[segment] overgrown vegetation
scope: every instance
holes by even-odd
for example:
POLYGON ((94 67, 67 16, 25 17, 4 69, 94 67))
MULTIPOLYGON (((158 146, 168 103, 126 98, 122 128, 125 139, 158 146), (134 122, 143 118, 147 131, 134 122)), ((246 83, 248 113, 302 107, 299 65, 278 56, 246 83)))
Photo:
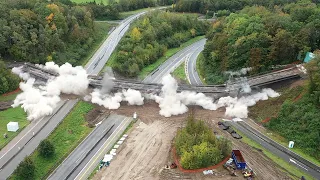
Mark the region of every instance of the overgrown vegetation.
MULTIPOLYGON (((34 176, 35 177, 31 179, 41 179, 46 177, 64 160, 83 139, 90 133, 92 129, 88 127, 84 117, 92 108, 93 110, 93 105, 86 102, 80 101, 62 122, 50 135, 47 139, 49 141, 53 144, 55 149, 55 153, 50 157, 41 157, 39 148, 33 153, 32 153, 30 157, 36 167, 34 176)), ((14 173, 10 179, 18 179, 20 178, 17 173, 14 173)))
POLYGON ((174 141, 177 154, 181 157, 180 162, 183 168, 188 169, 196 169, 211 166, 209 165, 214 165, 220 162, 220 161, 231 153, 231 145, 230 141, 224 138, 218 138, 214 135, 212 130, 206 125, 204 121, 200 120, 195 120, 191 114, 187 120, 187 126, 177 131, 177 135, 174 141))
POLYGON ((127 77, 134 77, 138 75, 142 68, 155 62, 159 58, 163 56, 167 49, 178 47, 184 42, 185 42, 193 37, 204 34, 207 28, 206 24, 197 20, 195 17, 178 14, 158 11, 156 12, 147 14, 139 20, 134 23, 124 38, 120 41, 118 50, 114 59, 113 68, 120 74, 127 77))
POLYGON ((216 21, 211 29, 207 34, 208 41, 203 52, 204 57, 203 68, 207 83, 223 83, 225 79, 223 73, 230 70, 233 71, 238 70, 244 67, 252 67, 251 75, 253 74, 270 70, 274 65, 287 64, 303 59, 306 52, 315 50, 320 48, 320 34, 316 32, 320 27, 320 22, 318 18, 320 12, 320 8, 316 4, 305 1, 300 1, 297 3, 293 3, 268 9, 262 6, 246 7, 239 12, 233 13, 229 16, 220 18, 216 21))
POLYGON ((26 61, 34 63, 44 63, 48 61, 54 61, 59 64, 68 62, 74 65, 80 65, 82 60, 88 53, 95 42, 101 40, 101 36, 97 36, 96 27, 94 23, 93 9, 89 5, 83 6, 76 5, 67 0, 53 1, 44 1, 32 0, 28 1, 18 0, 0 1, 0 10, 1 16, 0 21, 1 25, 0 30, 0 55, 8 61, 15 60, 22 61, 26 61))
POLYGON ((293 102, 289 100, 285 101, 281 108, 281 110, 276 118, 272 119, 266 126, 270 129, 277 132, 284 137, 295 142, 295 146, 301 149, 306 153, 311 156, 315 157, 320 162, 320 154, 318 153, 320 149, 320 113, 318 103, 319 103, 318 99, 314 93, 309 94, 305 94, 299 101, 293 102))
POLYGON ((217 12, 216 16, 227 15, 231 13, 229 12, 234 12, 242 9, 246 6, 260 6, 271 7, 282 5, 289 3, 297 2, 297 0, 268 0, 264 1, 258 0, 238 0, 234 1, 228 0, 177 0, 175 5, 174 8, 175 11, 184 12, 199 12, 203 14, 207 14, 209 16, 213 16, 215 12, 216 14, 217 12))
POLYGON ((18 88, 19 82, 20 81, 19 77, 13 74, 10 70, 6 68, 5 64, 0 58, 0 95, 5 93, 10 92, 18 88))
POLYGON ((16 179, 20 180, 33 179, 34 179, 35 169, 36 168, 32 159, 28 156, 18 165, 18 166, 14 173, 18 174, 16 179))

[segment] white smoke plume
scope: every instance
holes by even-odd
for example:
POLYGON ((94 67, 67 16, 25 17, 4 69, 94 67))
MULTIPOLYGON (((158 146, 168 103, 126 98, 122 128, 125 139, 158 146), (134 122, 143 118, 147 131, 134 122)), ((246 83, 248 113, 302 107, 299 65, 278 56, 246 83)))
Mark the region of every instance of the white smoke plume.
POLYGON ((276 92, 269 88, 266 89, 261 90, 263 91, 252 95, 240 97, 241 98, 234 97, 234 98, 229 96, 220 98, 218 101, 217 106, 220 107, 226 107, 226 110, 225 115, 231 117, 243 118, 247 118, 248 116, 248 107, 251 106, 255 105, 257 101, 263 100, 267 100, 270 96, 271 98, 280 96, 280 94, 276 92))
POLYGON ((91 98, 92 96, 91 102, 99 105, 109 109, 118 109, 120 106, 120 102, 125 101, 127 101, 129 105, 143 105, 144 101, 144 99, 139 91, 131 89, 125 90, 121 91, 123 92, 118 92, 113 95, 109 94, 106 94, 102 93, 102 91, 98 89, 95 89, 91 94, 91 98))
POLYGON ((20 105, 25 111, 28 115, 27 119, 30 120, 38 119, 44 116, 52 114, 53 110, 56 106, 56 105, 60 100, 59 96, 47 96, 45 91, 38 89, 33 86, 35 79, 31 78, 25 82, 21 82, 20 84, 20 88, 23 92, 17 96, 12 107, 16 107, 20 105))
MULTIPOLYGON (((27 112, 28 116, 28 120, 33 120, 38 119, 44 116, 52 114, 53 111, 60 99, 59 95, 62 93, 71 94, 81 95, 85 93, 87 89, 89 82, 87 78, 86 70, 79 66, 73 68, 70 63, 66 63, 60 67, 52 62, 48 62, 43 68, 57 72, 59 76, 55 78, 49 80, 45 86, 35 87, 34 84, 35 81, 32 77, 25 82, 20 83, 20 88, 23 92, 17 96, 17 97, 14 101, 13 107, 21 106, 27 112)), ((17 74, 21 77, 28 77, 21 71, 21 67, 20 69, 13 69, 13 72, 17 74)))
POLYGON ((19 75, 19 77, 25 81, 27 81, 30 77, 31 76, 27 73, 24 73, 22 70, 22 66, 20 67, 16 67, 12 68, 12 72, 15 74, 19 75))
MULTIPOLYGON (((220 98, 215 104, 212 98, 208 97, 202 93, 198 93, 194 92, 184 91, 180 93, 177 93, 178 86, 176 80, 170 75, 166 75, 162 80, 163 85, 161 94, 159 96, 155 95, 150 95, 146 96, 146 98, 155 100, 159 105, 160 109, 160 115, 167 117, 174 115, 182 114, 188 111, 187 105, 197 105, 209 110, 215 110, 221 107, 226 107, 225 115, 230 117, 243 118, 247 118, 248 114, 248 107, 255 105, 258 101, 262 100, 266 100, 270 97, 276 97, 280 95, 271 89, 263 89, 261 92, 246 96, 243 96, 239 98, 229 96, 220 98)), ((248 85, 246 93, 251 92, 251 89, 248 85)))

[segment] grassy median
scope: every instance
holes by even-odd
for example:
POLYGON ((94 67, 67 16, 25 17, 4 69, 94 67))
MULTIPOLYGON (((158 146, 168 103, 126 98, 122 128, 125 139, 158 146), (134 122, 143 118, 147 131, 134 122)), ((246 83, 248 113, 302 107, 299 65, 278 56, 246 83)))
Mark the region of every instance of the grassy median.
POLYGON ((187 62, 184 62, 176 68, 173 72, 174 73, 172 73, 174 77, 185 83, 189 84, 189 83, 186 76, 185 69, 185 63, 187 62))
MULTIPOLYGON (((93 129, 88 127, 85 119, 85 115, 92 109, 93 109, 93 105, 83 101, 80 101, 62 122, 62 123, 58 125, 56 129, 51 133, 47 139, 52 142, 55 148, 55 153, 53 157, 49 158, 44 158, 39 155, 39 151, 35 150, 31 155, 31 158, 34 162, 36 168, 35 173, 34 179, 42 179, 48 177, 59 165, 78 145, 93 129)), ((11 179, 15 179, 15 172, 11 178, 11 179)))
POLYGON ((139 79, 143 79, 149 74, 157 68, 164 62, 179 51, 192 44, 204 38, 204 36, 198 36, 194 38, 193 38, 186 42, 180 45, 180 47, 176 48, 172 48, 167 50, 164 55, 164 56, 160 58, 154 63, 149 65, 145 67, 140 71, 139 76, 138 74, 139 79))

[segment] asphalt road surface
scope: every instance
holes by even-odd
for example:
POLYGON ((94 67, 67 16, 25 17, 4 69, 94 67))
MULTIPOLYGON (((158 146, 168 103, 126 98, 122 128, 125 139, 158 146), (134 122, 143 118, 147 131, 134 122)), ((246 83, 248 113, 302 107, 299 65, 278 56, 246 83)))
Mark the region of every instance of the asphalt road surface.
POLYGON ((118 124, 114 126, 113 127, 94 148, 71 174, 69 174, 68 180, 80 179, 83 180, 87 179, 97 166, 107 152, 107 151, 111 149, 115 143, 116 143, 132 120, 132 118, 130 117, 126 117, 118 115, 116 116, 121 119, 121 123, 118 124))
MULTIPOLYGON (((49 135, 54 129, 64 118, 70 111, 77 102, 79 100, 70 100, 66 102, 66 103, 62 105, 60 109, 56 109, 56 113, 51 116, 44 117, 43 120, 47 122, 47 124, 42 127, 41 125, 40 129, 42 129, 36 133, 31 139, 29 138, 22 138, 17 145, 14 146, 12 150, 8 151, 3 158, 7 160, 8 157, 11 157, 8 162, 2 169, 0 172, 0 179, 3 180, 7 179, 13 172, 18 165, 25 157, 29 155, 36 149, 40 142, 42 140, 49 136, 49 135), (20 148, 20 151, 16 151, 20 148)), ((27 134, 25 136, 29 136, 33 135, 33 131, 27 134)), ((5 161, 1 158, 1 163, 5 161)), ((40 127, 36 127, 34 128, 38 128, 40 127)), ((60 107, 59 105, 58 108, 60 107)))
MULTIPOLYGON (((57 105, 56 109, 57 113, 53 117, 49 116, 39 120, 39 123, 31 123, 31 126, 24 128, 32 131, 23 131, 24 133, 21 132, 21 136, 18 136, 11 141, 19 143, 9 144, 4 148, 0 152, 0 180, 5 179, 11 175, 18 165, 26 156, 31 154, 36 148, 39 145, 40 141, 46 138, 64 118, 75 105, 79 100, 69 100, 65 104, 61 103, 57 105)), ((130 23, 140 16, 146 12, 142 12, 140 13, 129 17, 122 21, 116 29, 114 29, 107 39, 103 44, 96 52, 88 63, 86 67, 87 73, 92 75, 97 74, 102 70, 104 66, 111 54, 126 31, 128 30, 130 23)))
POLYGON ((146 77, 143 81, 143 82, 150 83, 161 83, 162 78, 166 75, 169 74, 175 70, 178 66, 189 58, 196 52, 203 46, 204 46, 205 40, 206 39, 202 39, 202 40, 196 42, 188 46, 175 54, 168 59, 155 70, 146 77))
POLYGON ((320 179, 320 172, 315 170, 300 162, 286 153, 280 150, 274 146, 267 142, 271 139, 266 138, 265 136, 261 134, 257 134, 252 132, 246 128, 242 127, 244 126, 248 126, 248 124, 244 122, 227 122, 231 125, 235 127, 235 128, 243 133, 251 139, 258 143, 265 148, 282 159, 295 166, 308 174, 309 174, 317 179, 320 179), (242 125, 239 124, 242 123, 242 125))
POLYGON ((191 57, 190 55, 186 62, 187 65, 186 70, 186 75, 188 80, 191 85, 203 85, 203 84, 198 74, 196 66, 196 63, 198 55, 203 51, 205 43, 206 43, 206 39, 202 39, 204 40, 201 40, 199 45, 196 49, 191 52, 191 57))
POLYGON ((103 120, 101 124, 96 127, 78 146, 62 163, 49 177, 48 179, 51 180, 57 180, 55 179, 63 180, 69 178, 70 176, 82 162, 86 157, 90 157, 87 155, 93 154, 97 151, 92 151, 100 141, 104 143, 105 139, 109 138, 110 136, 114 131, 126 118, 127 117, 116 115, 110 115, 109 117, 103 120))
POLYGON ((127 18, 121 22, 117 28, 112 31, 106 40, 100 47, 93 56, 86 66, 87 73, 92 75, 96 75, 101 71, 119 42, 129 27, 131 22, 138 18, 140 16, 146 13, 145 11, 134 15, 133 15, 127 18))

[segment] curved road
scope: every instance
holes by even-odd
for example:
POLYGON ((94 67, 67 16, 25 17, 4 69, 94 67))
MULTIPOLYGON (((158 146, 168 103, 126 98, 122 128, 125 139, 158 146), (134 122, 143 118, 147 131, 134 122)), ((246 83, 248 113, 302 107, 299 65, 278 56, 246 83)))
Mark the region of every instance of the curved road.
MULTIPOLYGON (((31 154, 37 147, 41 141, 47 137, 72 109, 79 100, 70 100, 66 102, 62 102, 58 104, 54 111, 56 112, 54 115, 46 117, 33 122, 27 127, 15 138, 4 148, 0 152, 0 180, 6 179, 11 175, 18 165, 26 156, 31 154)), ((91 75, 95 75, 99 73, 102 69, 113 51, 117 45, 121 38, 129 28, 130 23, 140 16, 146 13, 146 11, 129 17, 122 21, 118 27, 111 33, 103 44, 96 52, 86 66, 87 73, 91 75)))
POLYGON ((196 63, 198 55, 203 51, 206 40, 204 40, 193 52, 190 57, 190 58, 187 59, 186 64, 186 69, 185 67, 186 75, 188 80, 191 85, 203 85, 203 84, 197 72, 196 63))
POLYGON ((161 83, 162 78, 166 75, 169 74, 175 70, 180 64, 184 62, 191 57, 195 57, 194 56, 204 45, 206 40, 204 39, 202 39, 192 44, 181 50, 174 55, 172 56, 168 59, 155 70, 146 77, 143 81, 143 82, 154 83, 161 83))
MULTIPOLYGON (((243 127, 250 127, 245 121, 241 121, 243 122, 231 122, 230 124, 243 133, 251 139, 258 143, 265 148, 271 152, 285 161, 295 166, 301 170, 304 171, 317 179, 320 179, 320 167, 309 162, 305 158, 303 161, 308 163, 305 164, 294 157, 287 153, 285 153, 290 151, 289 149, 280 145, 274 141, 269 138, 268 138, 252 127, 251 128, 250 131, 249 129, 243 127), (312 167, 309 167, 308 164, 311 164, 312 167), (269 142, 272 141, 274 142, 269 142), (274 144, 276 145, 271 145, 274 144)), ((200 79, 196 69, 196 63, 197 57, 199 54, 204 48, 204 46, 200 47, 198 47, 187 60, 186 75, 188 80, 191 85, 203 85, 202 81, 200 79)), ((303 159, 303 158, 296 154, 296 157, 303 159)))

